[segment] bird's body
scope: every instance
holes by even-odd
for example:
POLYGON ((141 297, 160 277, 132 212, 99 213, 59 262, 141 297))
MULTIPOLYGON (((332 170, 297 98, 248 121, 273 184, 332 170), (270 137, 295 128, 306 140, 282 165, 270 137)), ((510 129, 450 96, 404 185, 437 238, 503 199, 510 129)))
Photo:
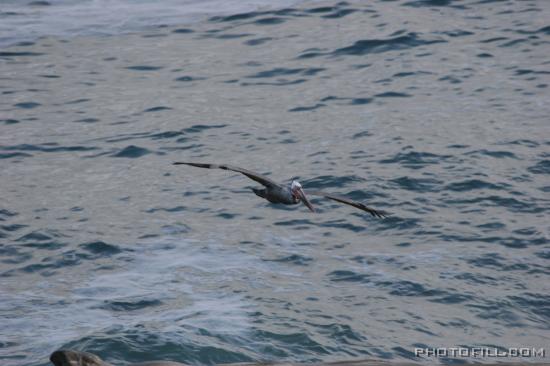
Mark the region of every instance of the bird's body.
POLYGON ((300 202, 297 198, 293 196, 291 190, 286 187, 274 186, 276 187, 264 188, 251 188, 256 195, 265 199, 272 203, 292 204, 296 204, 300 202))
MULTIPOLYGON (((287 186, 277 183, 266 177, 257 173, 241 168, 229 165, 221 164, 192 163, 188 162, 175 162, 174 165, 188 165, 196 167, 214 169, 220 169, 232 171, 240 173, 257 182, 263 185, 265 188, 252 188, 253 192, 258 196, 267 200, 272 203, 277 203, 290 205, 302 202, 314 213, 315 210, 309 201, 300 183, 294 180, 287 186)), ((307 191, 308 195, 322 196, 329 199, 352 206, 370 213, 372 216, 382 218, 388 215, 384 212, 370 208, 361 203, 350 200, 344 197, 317 191, 307 191)))

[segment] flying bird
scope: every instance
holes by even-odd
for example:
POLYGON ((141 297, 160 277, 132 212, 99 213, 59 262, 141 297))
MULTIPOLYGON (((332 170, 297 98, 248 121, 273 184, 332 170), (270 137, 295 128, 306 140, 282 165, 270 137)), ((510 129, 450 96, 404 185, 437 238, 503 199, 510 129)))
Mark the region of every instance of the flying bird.
MULTIPOLYGON (((257 182, 266 188, 251 188, 256 195, 265 199, 272 203, 280 203, 289 205, 293 204, 304 203, 314 213, 315 209, 307 197, 300 183, 295 179, 287 186, 277 183, 266 177, 255 172, 231 165, 221 164, 193 163, 189 162, 174 162, 173 165, 187 165, 201 168, 216 169, 220 169, 232 171, 240 173, 257 182)), ((346 204, 365 211, 375 217, 383 218, 389 215, 382 211, 373 209, 361 203, 350 200, 344 197, 319 191, 311 191, 307 190, 307 195, 321 196, 342 203, 346 204)))

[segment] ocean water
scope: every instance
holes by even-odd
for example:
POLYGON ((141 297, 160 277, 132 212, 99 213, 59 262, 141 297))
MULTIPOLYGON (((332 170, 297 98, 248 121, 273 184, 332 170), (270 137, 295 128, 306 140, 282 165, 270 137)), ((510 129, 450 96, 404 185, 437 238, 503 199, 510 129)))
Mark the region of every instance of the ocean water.
MULTIPOLYGON (((63 347, 90 351, 115 364, 161 359, 200 364, 258 361, 302 362, 369 359, 434 363, 489 362, 495 358, 417 358, 414 347, 546 348, 546 357, 521 358, 523 362, 548 361, 550 338, 550 244, 549 235, 550 183, 550 1, 382 0, 304 3, 257 8, 254 2, 241 13, 224 7, 218 13, 175 24, 165 10, 157 15, 162 20, 94 34, 85 23, 79 33, 44 31, 39 38, 7 30, 5 20, 19 2, 2 2, 2 39, 13 45, 0 48, 0 361, 1 365, 48 365, 48 354, 63 347), (236 173, 170 165, 176 160, 233 164, 263 173, 283 183, 297 177, 305 188, 342 194, 393 214, 388 219, 375 219, 359 210, 319 198, 311 199, 319 212, 313 215, 303 206, 273 206, 249 191, 257 184, 236 173)), ((32 9, 70 8, 76 4, 51 1, 52 5, 32 5, 32 9)), ((102 2, 82 2, 82 9, 102 2)))
POLYGON ((286 7, 304 2, 303 0, 277 0, 276 2, 267 0, 164 0, 160 1, 140 0, 3 0, 0 4, 0 47, 10 46, 32 41, 45 36, 72 37, 86 35, 112 35, 135 32, 155 28, 196 22, 213 15, 231 15, 240 13, 286 7))

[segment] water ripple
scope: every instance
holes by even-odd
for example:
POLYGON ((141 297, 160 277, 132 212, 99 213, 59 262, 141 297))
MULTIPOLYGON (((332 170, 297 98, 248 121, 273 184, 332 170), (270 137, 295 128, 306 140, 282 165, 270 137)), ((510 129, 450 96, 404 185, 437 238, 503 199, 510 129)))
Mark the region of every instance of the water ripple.
POLYGON ((349 55, 354 56, 361 56, 373 53, 380 53, 401 50, 437 43, 447 42, 443 40, 427 40, 421 39, 417 33, 412 32, 407 34, 407 35, 384 39, 369 39, 356 41, 353 45, 346 47, 339 48, 331 52, 326 53, 314 52, 308 52, 304 51, 298 58, 311 58, 325 55, 340 56, 345 56, 349 55))

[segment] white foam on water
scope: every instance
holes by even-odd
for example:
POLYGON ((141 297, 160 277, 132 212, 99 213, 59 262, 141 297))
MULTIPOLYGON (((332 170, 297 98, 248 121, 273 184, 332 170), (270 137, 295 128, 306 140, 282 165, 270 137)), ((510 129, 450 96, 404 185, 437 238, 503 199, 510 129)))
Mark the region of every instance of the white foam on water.
POLYGON ((162 301, 163 311, 151 311, 146 316, 149 322, 171 323, 177 328, 182 326, 207 329, 214 333, 230 333, 234 334, 246 331, 249 323, 247 314, 249 305, 243 296, 226 292, 222 289, 237 280, 253 266, 254 259, 249 256, 226 249, 221 243, 211 242, 205 243, 194 240, 167 237, 148 244, 143 244, 136 248, 134 259, 129 265, 126 271, 115 274, 109 274, 102 278, 96 278, 94 282, 98 285, 107 282, 116 286, 118 291, 110 295, 111 299, 120 296, 122 302, 127 297, 134 298, 157 299, 162 301))
POLYGON ((29 292, 4 296, 5 302, 0 302, 0 310, 12 311, 16 308, 20 308, 25 317, 15 317, 3 320, 2 328, 15 336, 10 341, 20 344, 11 348, 23 353, 41 354, 45 359, 52 350, 85 337, 95 337, 109 330, 118 329, 122 332, 138 329, 172 339, 179 342, 207 330, 210 334, 244 338, 253 327, 249 315, 254 308, 244 295, 234 291, 232 285, 249 276, 270 270, 254 257, 215 241, 202 242, 174 237, 166 237, 151 243, 135 243, 129 260, 117 262, 117 266, 108 271, 90 272, 86 279, 78 278, 61 280, 68 291, 56 292, 56 282, 41 289, 41 293, 29 292), (38 342, 35 334, 49 334, 38 342), (37 313, 36 306, 45 310, 37 313))

